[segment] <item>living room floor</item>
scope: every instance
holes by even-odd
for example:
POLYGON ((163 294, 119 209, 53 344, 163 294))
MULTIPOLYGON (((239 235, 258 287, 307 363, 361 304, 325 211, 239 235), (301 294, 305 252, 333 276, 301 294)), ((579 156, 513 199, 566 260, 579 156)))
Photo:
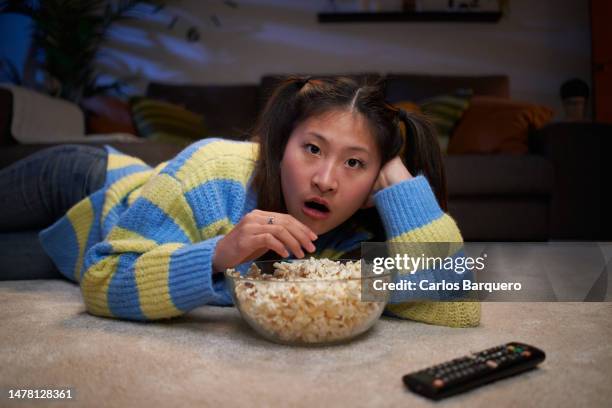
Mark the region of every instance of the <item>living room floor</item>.
MULTIPOLYGON (((78 286, 62 280, 0 281, 1 328, 0 387, 5 395, 8 388, 72 388, 75 406, 177 406, 390 406, 435 406, 430 402, 407 391, 400 380, 404 374, 459 356, 510 341, 522 341, 542 348, 548 356, 537 370, 446 400, 448 406, 592 406, 607 406, 612 398, 612 389, 604 379, 612 377, 612 303, 483 303, 481 325, 477 328, 454 329, 383 317, 368 333, 347 344, 326 347, 304 348, 276 345, 260 338, 242 321, 236 309, 207 306, 199 308, 182 317, 165 322, 137 323, 94 317, 85 312, 78 286)), ((23 401, 19 404, 3 401, 2 406, 42 406, 39 401, 23 401)), ((66 406, 65 402, 56 401, 43 406, 66 406)))

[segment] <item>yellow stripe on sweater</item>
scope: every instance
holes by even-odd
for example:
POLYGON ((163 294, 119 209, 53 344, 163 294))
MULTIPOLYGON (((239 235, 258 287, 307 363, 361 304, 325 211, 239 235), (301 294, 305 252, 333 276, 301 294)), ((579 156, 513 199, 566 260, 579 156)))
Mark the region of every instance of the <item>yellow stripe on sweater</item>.
POLYGON ((128 205, 130 206, 140 197, 142 192, 143 186, 140 186, 129 194, 127 198, 128 205))
POLYGON ((145 171, 133 173, 118 180, 110 186, 105 193, 105 197, 101 220, 102 224, 112 208, 120 202, 127 194, 145 183, 150 178, 151 170, 145 170, 145 171))
MULTIPOLYGON (((144 185, 139 187, 133 191, 128 195, 128 205, 131 206, 141 195, 144 185)), ((163 171, 169 162, 167 161, 159 164, 153 169, 150 178, 152 178, 157 175, 163 171)))
POLYGON ((185 245, 176 243, 178 244, 167 244, 160 246, 153 251, 143 255, 135 262, 135 278, 139 293, 140 308, 143 314, 149 319, 156 319, 177 316, 184 313, 174 305, 170 295, 168 282, 169 282, 170 259, 173 252, 185 245))
POLYGON ((253 171, 258 151, 258 145, 254 143, 240 143, 224 141, 215 141, 203 146, 194 153, 183 165, 176 173, 176 178, 182 182, 187 192, 197 187, 206 182, 213 180, 224 179, 235 180, 246 186, 249 178, 253 171))
POLYGON ((83 263, 85 249, 94 219, 94 211, 90 198, 85 198, 69 210, 66 214, 75 232, 78 245, 78 255, 73 274, 74 279, 78 282, 80 279, 80 273, 83 263))
POLYGON ((195 217, 188 202, 186 201, 183 190, 177 180, 166 174, 161 174, 152 179, 152 182, 144 186, 141 193, 141 197, 150 201, 163 211, 166 215, 172 219, 192 242, 198 242, 200 239, 200 234, 193 221, 195 217))
POLYGON ((145 162, 138 158, 123 154, 109 153, 108 158, 107 169, 108 171, 130 166, 131 165, 145 165, 145 162))
POLYGON ((164 170, 167 165, 168 165, 169 161, 165 161, 167 162, 162 162, 156 166, 153 170, 152 176, 158 175, 160 172, 164 170))
POLYGON ((108 289, 113 277, 116 272, 119 260, 119 256, 110 256, 105 258, 93 265, 86 271, 80 284, 82 294, 87 310, 92 314, 100 316, 114 317, 109 308, 108 303, 108 289))
POLYGON ((404 254, 408 251, 410 256, 417 257, 444 258, 456 255, 463 247, 463 239, 453 219, 445 213, 443 216, 421 227, 406 232, 389 240, 390 244, 400 244, 397 249, 392 245, 388 248, 391 251, 392 255, 396 253, 404 254))
POLYGON ((112 247, 114 253, 124 253, 129 252, 144 253, 153 249, 159 245, 153 240, 145 238, 141 235, 133 231, 117 226, 115 226, 108 235, 107 240, 112 247))
POLYGON ((226 234, 230 232, 234 227, 234 226, 226 216, 225 218, 221 219, 210 224, 200 229, 200 233, 202 237, 208 238, 226 234))
POLYGON ((464 241, 455 222, 448 214, 443 214, 441 217, 423 226, 406 232, 389 240, 392 242, 457 242, 459 243, 464 241))
POLYGON ((385 309, 392 314, 401 318, 419 321, 430 324, 441 325, 452 327, 475 327, 479 325, 481 314, 481 307, 480 303, 476 301, 454 302, 438 302, 422 301, 420 302, 408 302, 397 304, 388 304, 385 309))
POLYGON ((344 252, 332 249, 325 249, 316 257, 320 259, 326 258, 335 260, 340 258, 341 256, 344 252))

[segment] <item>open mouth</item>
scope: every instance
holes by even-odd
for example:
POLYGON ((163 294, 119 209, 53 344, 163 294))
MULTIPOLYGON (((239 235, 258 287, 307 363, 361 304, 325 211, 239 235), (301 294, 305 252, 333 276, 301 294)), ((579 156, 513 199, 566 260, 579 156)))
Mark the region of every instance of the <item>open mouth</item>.
POLYGON ((323 204, 317 202, 311 201, 305 201, 305 206, 309 208, 323 213, 327 213, 330 211, 328 207, 323 204))

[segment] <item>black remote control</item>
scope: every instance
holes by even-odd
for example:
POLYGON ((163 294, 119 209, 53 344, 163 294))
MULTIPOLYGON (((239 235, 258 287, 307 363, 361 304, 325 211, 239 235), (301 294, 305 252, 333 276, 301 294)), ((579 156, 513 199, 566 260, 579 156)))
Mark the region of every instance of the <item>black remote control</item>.
POLYGON ((437 400, 469 390, 488 383, 532 369, 545 359, 545 353, 537 348, 520 342, 511 342, 427 368, 404 376, 403 381, 410 390, 431 399, 437 400))

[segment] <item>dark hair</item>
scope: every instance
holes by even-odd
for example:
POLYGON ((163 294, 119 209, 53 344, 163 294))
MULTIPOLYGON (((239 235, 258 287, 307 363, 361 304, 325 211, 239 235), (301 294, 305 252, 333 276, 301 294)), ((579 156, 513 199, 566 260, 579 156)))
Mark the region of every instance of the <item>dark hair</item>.
POLYGON ((574 78, 564 82, 561 87, 560 90, 561 99, 564 99, 572 97, 582 97, 589 98, 589 87, 586 82, 578 78, 574 78))
POLYGON ((278 85, 267 102, 255 126, 252 137, 260 142, 260 152, 254 175, 253 186, 258 193, 258 209, 280 212, 286 211, 281 186, 279 163, 282 159, 289 137, 296 126, 307 118, 336 109, 354 109, 365 117, 376 139, 383 165, 400 153, 404 144, 403 161, 412 175, 423 174, 429 181, 441 207, 447 210, 446 184, 441 152, 433 127, 421 116, 398 109, 385 101, 382 83, 378 82, 373 84, 361 83, 349 77, 289 77, 278 85), (404 138, 400 126, 403 121, 406 130, 404 138))

